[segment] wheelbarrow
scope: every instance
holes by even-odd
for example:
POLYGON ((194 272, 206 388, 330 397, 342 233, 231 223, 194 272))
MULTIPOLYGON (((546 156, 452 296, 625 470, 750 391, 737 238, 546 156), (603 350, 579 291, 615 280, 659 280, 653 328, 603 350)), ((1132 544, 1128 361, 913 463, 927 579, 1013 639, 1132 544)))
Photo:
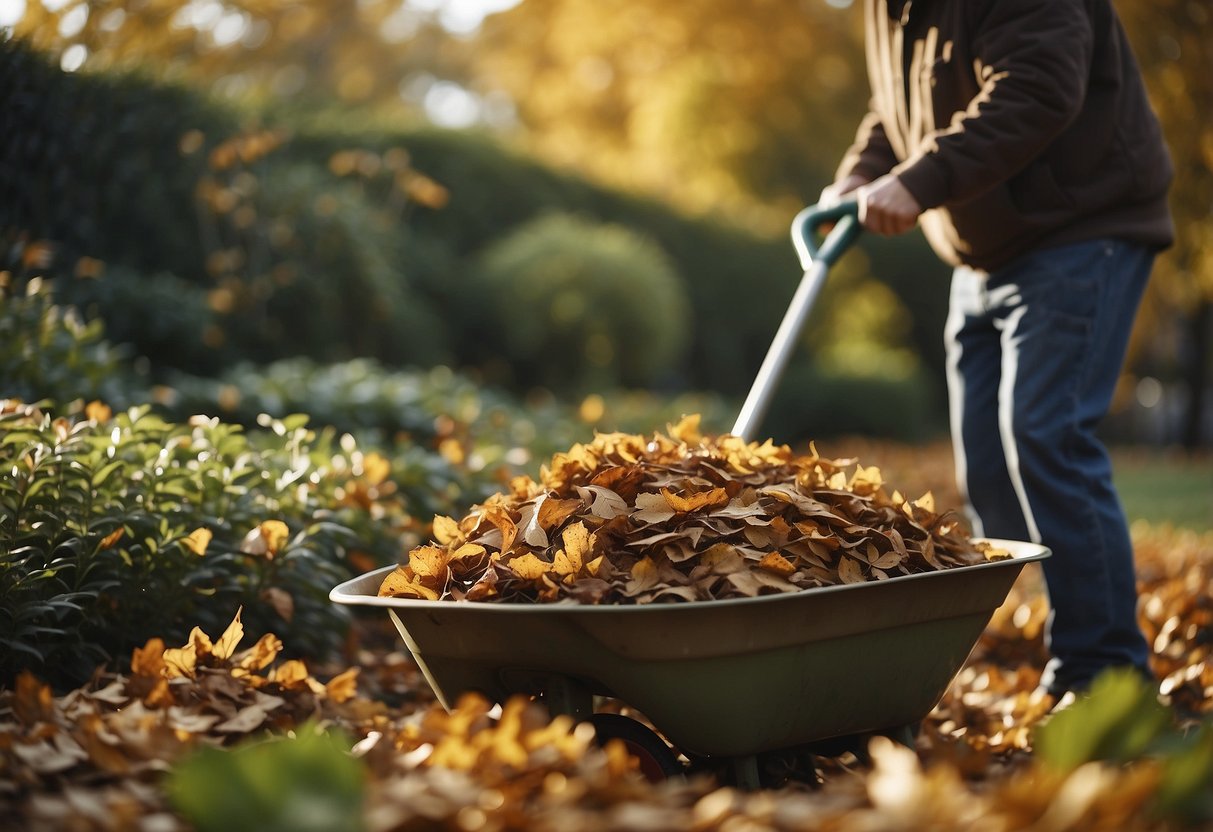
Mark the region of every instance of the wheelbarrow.
MULTIPOLYGON (((848 747, 848 742, 882 732, 908 744, 912 731, 940 700, 1026 563, 1050 556, 1048 548, 1028 542, 991 540, 1012 555, 1007 559, 862 583, 813 588, 787 594, 701 602, 640 605, 512 604, 377 597, 380 583, 395 566, 380 568, 335 587, 329 597, 336 603, 385 608, 441 703, 449 708, 462 692, 476 691, 499 703, 517 693, 540 696, 551 711, 594 722, 600 737, 621 738, 652 779, 682 770, 677 752, 640 722, 617 714, 594 714, 595 696, 611 697, 640 711, 687 760, 716 760, 740 788, 760 786, 759 756, 801 748, 848 747)), ((828 209, 807 208, 793 222, 793 240, 806 270, 732 432, 749 439, 763 415, 826 273, 860 232, 853 202, 828 209), (837 222, 819 249, 814 242, 818 227, 837 222)))

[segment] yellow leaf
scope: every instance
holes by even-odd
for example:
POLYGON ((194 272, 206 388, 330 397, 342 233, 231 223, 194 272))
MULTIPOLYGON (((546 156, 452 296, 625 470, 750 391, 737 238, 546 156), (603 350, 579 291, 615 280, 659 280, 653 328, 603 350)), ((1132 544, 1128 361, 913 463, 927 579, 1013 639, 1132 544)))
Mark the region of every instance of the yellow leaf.
POLYGON ((935 514, 935 502, 932 492, 928 491, 917 500, 913 501, 914 506, 932 514, 935 514))
POLYGON ((231 657, 244 634, 244 630, 240 618, 243 607, 239 607, 231 623, 220 638, 214 643, 213 655, 220 660, 225 660, 231 657))
POLYGON ((520 577, 526 580, 538 580, 551 569, 552 565, 542 560, 532 553, 527 552, 503 562, 520 577))
POLYGON ((452 552, 449 557, 450 560, 459 560, 471 558, 477 558, 484 555, 486 551, 485 547, 477 544, 465 543, 452 552))
POLYGON ((875 494, 883 486, 883 480, 880 470, 876 466, 864 467, 860 464, 850 480, 850 490, 857 494, 865 496, 875 494))
POLYGON ((247 670, 253 671, 262 669, 272 663, 284 646, 277 636, 271 633, 266 633, 254 645, 243 653, 239 661, 239 666, 247 670))
POLYGON ((363 476, 371 485, 377 485, 385 481, 390 473, 390 462, 380 454, 372 452, 364 457, 362 462, 363 476))
POLYGON ((269 681, 276 683, 288 689, 305 685, 309 675, 305 665, 301 660, 293 659, 285 662, 270 673, 268 677, 269 681))
POLYGON ((566 528, 562 533, 562 538, 566 548, 558 552, 554 560, 554 571, 561 575, 578 574, 582 569, 588 555, 592 554, 596 536, 588 531, 583 523, 579 521, 566 528))
POLYGON ((445 545, 464 539, 457 521, 448 516, 443 516, 439 515, 434 517, 433 524, 433 531, 434 539, 439 543, 445 545))
POLYGON ((683 415, 681 420, 676 424, 669 426, 669 435, 674 438, 690 445, 698 444, 702 439, 700 428, 701 418, 700 414, 683 415))
POLYGON ((442 548, 428 545, 415 548, 409 554, 408 567, 418 578, 445 578, 447 566, 450 557, 447 551, 442 548))
POLYGON ((334 677, 325 685, 327 697, 338 704, 342 703, 356 696, 357 690, 356 680, 359 673, 359 668, 350 668, 334 677))
POLYGON ((268 520, 259 525, 260 531, 266 543, 267 553, 271 559, 281 551, 289 536, 289 529, 284 522, 277 520, 268 520))
POLYGON ((163 657, 165 668, 165 675, 170 679, 181 677, 194 678, 196 670, 196 649, 192 641, 185 648, 172 648, 164 650, 163 657))
POLYGON ((212 654, 214 646, 209 636, 198 627, 196 625, 192 630, 189 636, 188 643, 194 648, 196 657, 201 658, 212 654))
POLYGON ((203 527, 200 527, 181 540, 182 546, 195 554, 199 556, 205 555, 213 534, 210 530, 203 527))
POLYGON ((418 578, 406 567, 399 567, 384 579, 377 594, 381 597, 396 597, 417 598, 427 600, 437 600, 439 596, 438 592, 421 584, 418 578))
POLYGON ((724 488, 717 488, 692 494, 688 497, 684 497, 665 488, 661 488, 661 493, 670 508, 679 513, 689 513, 708 507, 723 506, 729 502, 729 496, 724 488))

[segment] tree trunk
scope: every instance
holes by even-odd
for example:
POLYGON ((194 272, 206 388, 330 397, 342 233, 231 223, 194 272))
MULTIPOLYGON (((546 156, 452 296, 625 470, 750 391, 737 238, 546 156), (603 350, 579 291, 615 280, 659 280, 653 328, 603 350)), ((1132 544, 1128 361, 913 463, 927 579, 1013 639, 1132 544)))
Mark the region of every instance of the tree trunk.
POLYGON ((1213 381, 1210 371, 1213 353, 1213 300, 1206 298, 1199 303, 1188 320, 1188 332, 1191 359, 1183 370, 1185 384, 1189 392, 1187 411, 1184 415, 1181 437, 1184 447, 1191 450, 1201 448, 1205 442, 1204 429, 1207 394, 1209 386, 1213 381))

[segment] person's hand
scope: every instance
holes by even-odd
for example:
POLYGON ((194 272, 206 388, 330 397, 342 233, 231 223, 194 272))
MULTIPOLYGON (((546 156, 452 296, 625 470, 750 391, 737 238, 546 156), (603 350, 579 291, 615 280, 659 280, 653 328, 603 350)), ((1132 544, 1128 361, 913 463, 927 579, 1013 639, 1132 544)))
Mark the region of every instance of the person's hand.
POLYGON ((880 235, 893 236, 902 234, 913 228, 922 212, 921 206, 895 175, 887 174, 872 182, 859 188, 857 194, 860 223, 867 229, 880 235))
POLYGON ((817 203, 820 208, 830 208, 839 204, 845 196, 852 193, 863 185, 867 184, 868 180, 856 174, 849 174, 848 176, 830 185, 823 189, 817 203))

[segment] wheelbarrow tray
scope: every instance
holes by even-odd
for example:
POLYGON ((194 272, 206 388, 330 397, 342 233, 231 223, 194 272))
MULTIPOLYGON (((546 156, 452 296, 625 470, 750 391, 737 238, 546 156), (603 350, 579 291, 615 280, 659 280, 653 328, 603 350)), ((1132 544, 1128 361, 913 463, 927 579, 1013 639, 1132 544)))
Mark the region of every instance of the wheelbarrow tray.
POLYGON ((512 694, 540 692, 551 678, 567 679, 638 708, 678 748, 691 754, 734 757, 917 723, 936 705, 1026 563, 1048 557, 1049 549, 1030 543, 992 540, 1013 555, 1010 559, 892 578, 747 599, 638 605, 525 604, 433 601, 376 597, 381 581, 394 567, 378 569, 335 587, 329 596, 336 603, 385 607, 442 704, 448 708, 461 693, 476 690, 499 702, 512 694))

